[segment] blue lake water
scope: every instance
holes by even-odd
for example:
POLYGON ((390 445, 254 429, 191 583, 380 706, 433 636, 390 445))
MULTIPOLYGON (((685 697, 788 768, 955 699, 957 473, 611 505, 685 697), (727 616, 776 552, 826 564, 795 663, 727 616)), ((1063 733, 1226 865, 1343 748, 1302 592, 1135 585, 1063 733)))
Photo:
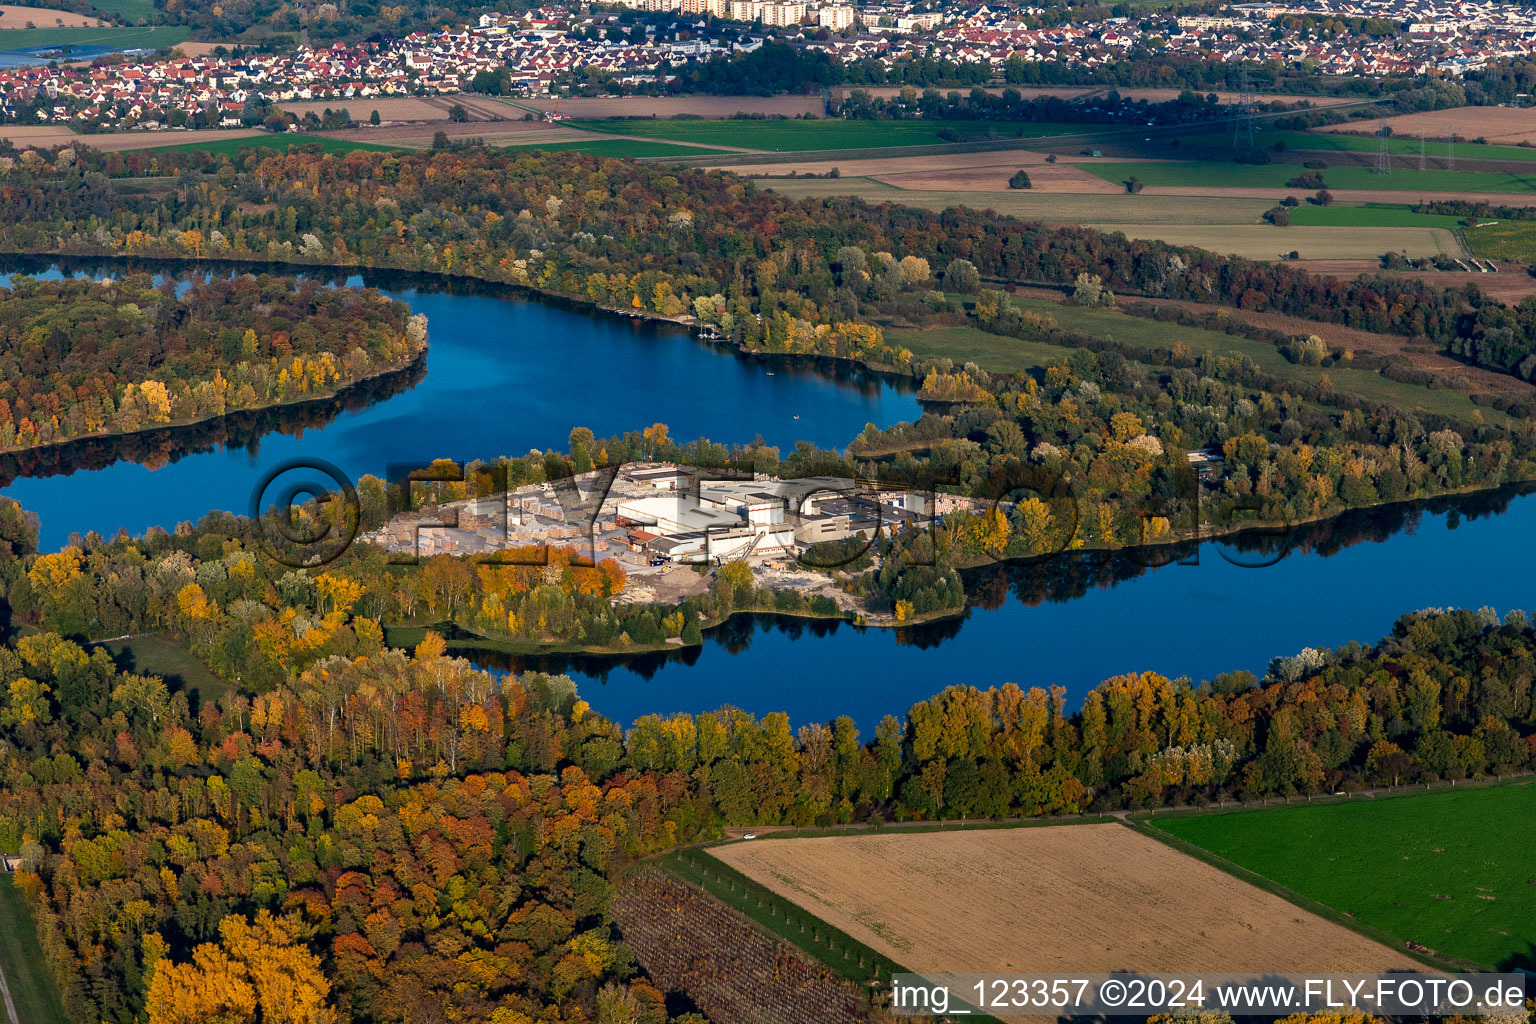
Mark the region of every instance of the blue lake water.
MULTIPOLYGON (((976 571, 967 580, 974 604, 964 618, 903 631, 857 629, 844 624, 740 616, 710 635, 702 648, 623 661, 561 658, 485 660, 487 666, 570 672, 594 708, 627 724, 640 714, 707 710, 729 703, 754 712, 787 711, 796 724, 850 714, 868 736, 884 714, 898 714, 949 684, 1065 686, 1073 707, 1091 686, 1117 673, 1146 670, 1201 680, 1237 668, 1262 673, 1271 658, 1311 647, 1375 641, 1404 612, 1432 606, 1531 608, 1536 497, 1502 493, 1362 512, 1298 531, 1292 552, 1266 568, 1242 568, 1221 557, 1222 550, 1247 563, 1267 559, 1226 545, 1206 544, 1198 563, 1148 568, 1130 559, 1073 559, 976 571)), ((311 426, 291 433, 271 432, 273 421, 291 431, 293 414, 212 430, 198 452, 169 458, 151 442, 124 462, 110 443, 58 460, 23 461, 11 471, 26 473, 2 490, 42 516, 44 547, 59 547, 72 532, 144 529, 197 518, 211 508, 245 511, 252 487, 269 467, 294 456, 326 459, 354 478, 398 462, 485 457, 565 445, 571 427, 585 424, 601 436, 666 421, 675 437, 746 443, 756 434, 786 449, 801 438, 829 447, 843 447, 868 422, 887 425, 919 414, 910 389, 858 373, 746 357, 702 343, 680 329, 580 311, 472 286, 443 290, 385 275, 368 278, 429 317, 431 344, 424 375, 390 383, 344 407, 309 413, 311 426)), ((58 275, 56 267, 12 264, 9 269, 58 275)), ((108 272, 88 263, 69 273, 108 272)))
MULTIPOLYGON (((532 449, 566 448, 572 427, 589 426, 600 438, 665 422, 677 441, 706 437, 722 443, 750 443, 757 434, 787 452, 798 439, 841 450, 869 421, 887 425, 921 414, 912 388, 853 370, 818 369, 780 359, 750 357, 701 341, 683 328, 557 306, 480 288, 450 292, 400 284, 383 290, 428 317, 430 347, 420 382, 384 400, 342 412, 327 423, 289 434, 272 432, 246 443, 211 443, 211 450, 175 457, 156 468, 121 460, 106 468, 16 479, 1 491, 41 516, 43 547, 59 548, 73 532, 94 530, 107 537, 123 526, 136 535, 151 526, 196 520, 211 509, 244 512, 262 473, 288 459, 301 456, 329 460, 354 480, 366 472, 383 477, 389 464, 520 455, 532 449)), ((85 264, 70 274, 109 272, 97 264, 85 264)), ((57 267, 30 271, 37 277, 59 277, 57 267)))
POLYGON ((899 714, 950 684, 1065 686, 1072 709, 1094 685, 1117 674, 1146 670, 1203 681, 1242 668, 1262 676, 1272 657, 1381 638, 1403 613, 1429 607, 1494 607, 1500 612, 1535 607, 1536 495, 1503 494, 1352 514, 1330 524, 1297 530, 1297 546, 1270 566, 1240 567, 1270 561, 1275 555, 1212 542, 1200 547, 1198 564, 1174 563, 1151 569, 1123 556, 1110 566, 1093 566, 1102 559, 1060 559, 1042 564, 1000 567, 967 574, 973 605, 962 619, 903 631, 760 617, 741 617, 709 636, 701 649, 617 665, 565 658, 525 659, 507 665, 571 672, 586 700, 604 713, 627 723, 642 714, 705 710, 729 703, 756 713, 785 710, 796 724, 851 715, 867 737, 884 714, 899 714))

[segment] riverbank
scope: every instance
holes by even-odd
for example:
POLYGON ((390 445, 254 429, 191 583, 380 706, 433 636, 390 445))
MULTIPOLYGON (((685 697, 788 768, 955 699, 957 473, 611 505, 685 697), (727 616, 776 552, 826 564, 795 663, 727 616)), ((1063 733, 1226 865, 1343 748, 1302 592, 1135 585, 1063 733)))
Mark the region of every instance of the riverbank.
POLYGON ((21 456, 41 451, 62 449, 74 444, 93 442, 106 442, 213 425, 247 414, 271 413, 286 410, 297 411, 327 403, 342 400, 390 377, 424 367, 429 345, 423 343, 419 351, 410 359, 400 365, 389 365, 375 372, 351 380, 341 386, 313 392, 301 396, 227 410, 222 413, 147 424, 135 430, 94 431, 25 446, 0 446, 0 456, 21 456))

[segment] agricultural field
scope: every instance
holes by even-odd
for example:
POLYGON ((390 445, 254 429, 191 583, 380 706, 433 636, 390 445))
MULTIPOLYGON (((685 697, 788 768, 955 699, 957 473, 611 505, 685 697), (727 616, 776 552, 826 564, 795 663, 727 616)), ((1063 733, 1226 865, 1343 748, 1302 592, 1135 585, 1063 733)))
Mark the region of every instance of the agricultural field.
POLYGON ((669 119, 611 119, 565 122, 568 126, 587 130, 758 151, 795 152, 896 147, 944 144, 938 132, 949 129, 966 138, 983 138, 993 133, 999 138, 1026 138, 1070 134, 1080 130, 1081 125, 1001 122, 852 121, 837 119, 808 120, 778 119, 673 120, 669 119))
POLYGON ((20 28, 0 28, 0 51, 27 50, 48 47, 76 46, 81 47, 108 47, 116 49, 156 49, 173 47, 186 39, 190 31, 187 27, 169 26, 150 26, 146 27, 60 28, 56 27, 20 28))
MULTIPOLYGON (((1490 144, 1512 146, 1523 141, 1536 144, 1536 122, 1529 109, 1488 106, 1470 106, 1400 115, 1379 119, 1351 121, 1335 126, 1319 127, 1318 132, 1340 131, 1374 133, 1384 125, 1391 127, 1394 135, 1445 139, 1454 131, 1459 140, 1486 138, 1490 144)), ((1463 143, 1458 141, 1456 151, 1459 157, 1463 152, 1463 143)))
MULTIPOLYGON (((402 147, 374 144, 298 133, 265 134, 218 138, 202 141, 152 143, 133 148, 163 151, 190 151, 201 150, 216 154, 234 154, 244 148, 254 147, 284 151, 291 146, 319 144, 325 152, 349 152, 357 150, 381 152, 397 150, 402 147)), ((184 138, 187 136, 172 136, 169 138, 184 138)))
POLYGON ((1225 255, 1236 255, 1251 259, 1272 261, 1293 251, 1302 259, 1378 259, 1385 251, 1399 252, 1415 258, 1439 254, 1465 255, 1453 232, 1435 228, 1376 228, 1366 231, 1351 227, 1331 226, 1277 228, 1267 224, 1215 226, 1171 226, 1161 227, 1114 223, 1089 223, 1084 225, 1108 232, 1119 231, 1132 238, 1157 239, 1173 244, 1203 248, 1225 255))
POLYGON ((534 98, 500 101, 515 109, 534 111, 556 110, 570 117, 582 119, 641 118, 670 118, 679 114, 712 119, 729 118, 738 113, 791 118, 801 115, 823 116, 825 107, 820 95, 742 96, 683 95, 679 96, 582 97, 562 98, 558 100, 534 98))
POLYGON ((810 838, 768 838, 711 848, 713 857, 847 935, 908 968, 923 971, 1027 971, 1047 968, 1090 972, 1231 970, 1368 972, 1415 966, 1411 959, 1118 823, 911 833, 855 834, 810 838))
POLYGON ((0 967, 20 1021, 24 1024, 69 1024, 54 984, 47 972, 32 920, 10 874, 0 874, 0 967))
POLYGON ((652 158, 674 156, 697 156, 700 148, 664 142, 634 139, 590 139, 567 142, 516 144, 507 148, 528 149, 538 149, 557 152, 580 152, 604 157, 623 158, 652 158))
POLYGON ((1529 783, 1245 812, 1154 817, 1152 826, 1378 929, 1448 955, 1488 966, 1536 968, 1536 866, 1530 854, 1536 847, 1536 784, 1529 783))
POLYGON ((1463 234, 1467 246, 1474 255, 1488 259, 1536 262, 1536 221, 1500 221, 1466 229, 1463 234))
POLYGON ((1436 228, 1455 231, 1463 227, 1464 219, 1458 216, 1417 213, 1412 207, 1404 204, 1335 204, 1326 207, 1304 204, 1290 210, 1292 226, 1303 226, 1436 228))
POLYGON ((130 21, 136 21, 150 18, 157 12, 152 0, 92 0, 90 6, 97 10, 110 15, 118 15, 130 21))
MULTIPOLYGON (((1249 165, 1217 162, 1149 162, 1080 163, 1078 167, 1110 182, 1122 183, 1136 176, 1147 186, 1273 189, 1279 194, 1289 190, 1285 183, 1305 170, 1290 164, 1249 165)), ((1345 189, 1383 191, 1518 193, 1536 193, 1536 167, 1529 173, 1400 170, 1385 176, 1363 166, 1329 167, 1320 172, 1329 190, 1345 189)), ((1289 192, 1304 193, 1315 190, 1290 188, 1289 192)))
MULTIPOLYGON (((1379 149, 1380 139, 1371 135, 1339 134, 1343 132, 1375 131, 1379 121, 1369 121, 1322 127, 1313 132, 1255 130, 1254 137, 1255 148, 1271 150, 1278 144, 1289 150, 1364 154, 1372 164, 1379 149)), ((1427 161, 1434 167, 1449 156, 1464 160, 1497 160, 1536 161, 1536 149, 1511 145, 1479 144, 1471 142, 1463 130, 1458 129, 1458 138, 1452 150, 1443 136, 1430 136, 1422 142, 1422 151, 1427 161)), ((1388 151, 1393 157, 1394 170, 1416 169, 1421 150, 1420 138, 1403 135, 1388 138, 1388 151)), ((1228 131, 1183 137, 1185 142, 1222 148, 1230 148, 1232 132, 1228 131)))
MULTIPOLYGON (((104 24, 97 18, 68 11, 35 7, 0 4, 0 31, 26 27, 29 22, 38 27, 52 26, 73 27, 97 27, 104 24)), ((0 34, 0 41, 4 41, 4 36, 0 34)))
POLYGON ((1105 223, 1148 225, 1259 224, 1262 213, 1275 204, 1261 199, 1208 199, 1196 197, 1159 197, 1154 204, 1124 193, 1101 195, 1071 195, 1024 190, 1005 192, 975 192, 908 190, 866 178, 843 178, 835 179, 760 179, 757 186, 796 198, 841 195, 856 196, 872 202, 889 202, 938 211, 957 206, 987 209, 1033 221, 1080 224, 1105 223))

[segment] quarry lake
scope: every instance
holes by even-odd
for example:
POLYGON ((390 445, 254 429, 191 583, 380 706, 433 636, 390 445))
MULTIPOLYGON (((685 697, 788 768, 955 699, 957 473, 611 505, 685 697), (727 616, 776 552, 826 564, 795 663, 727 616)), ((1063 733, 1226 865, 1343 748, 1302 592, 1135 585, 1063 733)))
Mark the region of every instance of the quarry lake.
MULTIPOLYGON (((738 616, 708 635, 703 647, 621 660, 554 656, 482 660, 487 667, 568 672, 594 708, 626 724, 641 714, 708 710, 728 703, 756 713, 785 710, 796 725, 849 714, 867 737, 884 714, 897 714, 950 684, 1064 686, 1073 708, 1092 685, 1119 672, 1150 671, 1202 680, 1237 668, 1262 673, 1270 659, 1304 647, 1375 641, 1405 612, 1430 606, 1531 606, 1536 496, 1504 491, 1363 511, 1296 530, 1284 557, 1261 569, 1232 564, 1272 561, 1273 539, 1206 544, 1180 561, 1153 568, 1128 555, 1060 558, 1043 564, 999 566, 966 574, 973 605, 964 616, 901 631, 761 616, 738 616)), ((41 516, 43 548, 58 549, 74 533, 171 527, 215 509, 243 512, 263 472, 294 456, 327 460, 354 479, 396 463, 520 454, 532 448, 564 448, 572 426, 588 426, 601 436, 666 422, 674 438, 748 443, 757 435, 786 450, 798 439, 841 449, 866 425, 912 420, 921 412, 910 385, 838 366, 749 357, 700 341, 684 329, 535 301, 503 289, 387 273, 325 279, 379 287, 429 317, 430 348, 424 366, 329 402, 239 417, 178 433, 77 443, 0 460, 2 492, 41 516)), ((0 260, 0 273, 107 276, 150 267, 113 263, 11 259, 0 260)))

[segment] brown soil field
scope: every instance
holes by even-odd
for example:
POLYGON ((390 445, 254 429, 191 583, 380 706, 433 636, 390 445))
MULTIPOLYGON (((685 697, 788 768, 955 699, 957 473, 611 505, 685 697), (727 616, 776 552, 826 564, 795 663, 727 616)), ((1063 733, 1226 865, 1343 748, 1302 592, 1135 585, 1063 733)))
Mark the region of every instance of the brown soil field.
MULTIPOLYGON (((998 96, 1006 89, 1012 88, 1027 99, 1048 96, 1070 99, 1092 95, 1107 95, 1111 87, 1074 86, 1030 87, 1022 86, 988 86, 986 91, 998 96)), ((1164 102, 1177 99, 1181 90, 1156 88, 1120 88, 1120 96, 1151 102, 1164 102)), ((1254 100, 1260 104, 1271 102, 1309 102, 1315 106, 1328 106, 1351 101, 1347 99, 1285 95, 1255 94, 1254 100)), ((873 96, 887 98, 900 95, 901 86, 872 86, 863 89, 873 96)), ((1237 93, 1217 92, 1221 103, 1235 103, 1241 98, 1237 93)), ((850 92, 856 87, 843 87, 845 92, 850 92)), ((967 94, 971 89, 957 90, 967 94)), ((943 93, 955 90, 939 90, 943 93)))
POLYGON ((86 135, 78 135, 65 128, 56 126, 29 126, 9 125, 0 127, 0 138, 8 139, 18 146, 31 146, 45 148, 61 145, 88 146, 106 152, 125 151, 144 148, 148 146, 218 141, 222 139, 245 138, 264 133, 253 129, 211 129, 198 131, 160 132, 137 131, 86 135))
POLYGON ((98 27, 107 24, 99 19, 67 11, 23 6, 0 5, 0 30, 9 29, 24 29, 30 21, 36 28, 67 27, 98 27))
POLYGON ((34 147, 45 148, 82 141, 81 137, 68 129, 60 126, 32 125, 18 125, 0 125, 0 139, 8 140, 18 147, 34 147))
POLYGON ((1409 958, 1117 823, 988 830, 756 840, 712 848, 710 854, 852 937, 916 971, 961 972, 1066 970, 1099 973, 1127 970, 1154 972, 1373 972, 1418 966, 1409 958))
MULTIPOLYGON (((823 116, 824 106, 819 96, 786 96, 764 97, 742 96, 700 96, 667 97, 601 97, 561 99, 558 103, 559 112, 574 118, 659 117, 666 118, 676 114, 694 114, 707 118, 727 118, 736 113, 758 113, 790 117, 806 113, 823 116)), ((518 101, 524 105, 542 110, 552 110, 556 105, 553 100, 531 99, 518 101)))
POLYGON ((177 45, 174 50, 188 57, 202 57, 210 55, 221 46, 228 51, 240 45, 238 42, 198 41, 187 40, 177 45))
POLYGON ((1314 130, 1373 135, 1382 125, 1390 125, 1394 135, 1445 139, 1453 130, 1459 139, 1485 138, 1489 143, 1511 145, 1524 141, 1536 144, 1536 117, 1527 109, 1480 106, 1414 113, 1379 119, 1353 120, 1339 125, 1320 127, 1314 130))

